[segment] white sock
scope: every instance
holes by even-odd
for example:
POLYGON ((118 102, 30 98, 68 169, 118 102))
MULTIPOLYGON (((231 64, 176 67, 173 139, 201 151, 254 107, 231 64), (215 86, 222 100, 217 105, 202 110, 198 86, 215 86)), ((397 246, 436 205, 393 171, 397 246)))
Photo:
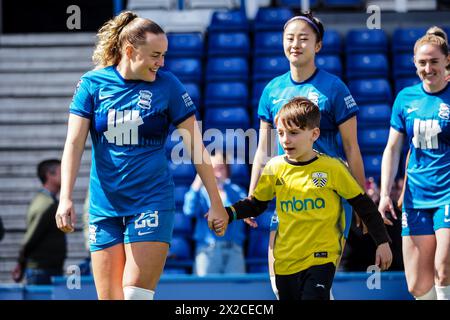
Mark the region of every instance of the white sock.
POLYGON ((272 289, 277 299, 278 300, 279 300, 279 296, 277 287, 276 286, 275 276, 270 276, 270 280, 272 289))
POLYGON ((133 286, 127 286, 123 288, 124 295, 124 299, 127 300, 153 300, 154 292, 154 291, 146 289, 133 286))
POLYGON ((446 285, 448 286, 435 286, 436 290, 437 300, 450 300, 450 285, 446 285))
POLYGON ((428 292, 421 296, 418 296, 414 298, 417 300, 436 300, 436 293, 435 286, 433 286, 428 292))

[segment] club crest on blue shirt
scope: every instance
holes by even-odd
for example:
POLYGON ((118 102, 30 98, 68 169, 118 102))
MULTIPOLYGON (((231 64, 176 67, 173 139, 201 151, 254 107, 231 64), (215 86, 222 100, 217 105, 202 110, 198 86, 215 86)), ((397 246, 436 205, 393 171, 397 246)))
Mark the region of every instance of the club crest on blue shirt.
POLYGON ((318 187, 324 187, 326 184, 328 180, 327 177, 327 173, 323 172, 313 172, 312 175, 312 180, 315 186, 318 187))
POLYGON ((152 92, 151 92, 147 90, 140 90, 139 93, 139 97, 138 106, 143 109, 149 109, 151 108, 152 96, 152 92))
POLYGON ((316 105, 318 106, 319 104, 319 94, 317 92, 311 91, 310 91, 307 98, 316 105))
POLYGON ((450 119, 450 109, 449 105, 445 104, 446 103, 441 103, 440 105, 438 117, 439 116, 441 119, 448 120, 450 119))

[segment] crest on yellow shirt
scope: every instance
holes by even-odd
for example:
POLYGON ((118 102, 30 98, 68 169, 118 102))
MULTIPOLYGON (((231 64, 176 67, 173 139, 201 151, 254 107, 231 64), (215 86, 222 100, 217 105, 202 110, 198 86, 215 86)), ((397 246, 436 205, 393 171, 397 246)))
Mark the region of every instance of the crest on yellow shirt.
POLYGON ((312 180, 315 186, 318 187, 324 187, 326 184, 328 180, 327 175, 327 173, 323 172, 313 172, 312 175, 312 180))

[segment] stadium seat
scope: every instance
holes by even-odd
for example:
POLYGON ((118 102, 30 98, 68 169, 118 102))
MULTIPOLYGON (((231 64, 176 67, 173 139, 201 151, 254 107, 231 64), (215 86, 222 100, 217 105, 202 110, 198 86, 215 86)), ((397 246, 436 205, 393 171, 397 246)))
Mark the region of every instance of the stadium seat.
POLYGON ((192 218, 187 216, 182 212, 176 212, 174 215, 174 225, 173 232, 174 236, 179 236, 188 238, 192 236, 193 231, 193 227, 192 218))
POLYGON ((396 79, 402 77, 412 77, 416 76, 416 68, 414 64, 414 55, 412 51, 409 53, 398 53, 394 55, 393 62, 393 75, 394 79, 396 79))
POLYGON ((261 31, 255 33, 254 48, 254 56, 269 55, 280 55, 283 51, 283 35, 282 31, 261 31))
POLYGON ((286 21, 290 19, 293 15, 292 11, 288 8, 278 7, 260 7, 257 12, 256 16, 254 20, 254 28, 255 32, 264 30, 269 31, 283 31, 283 27, 286 21))
POLYGON ((248 57, 250 50, 250 42, 249 38, 248 33, 244 32, 210 32, 208 36, 208 47, 207 56, 241 56, 248 57))
POLYGON ((324 34, 322 42, 322 47, 319 53, 322 54, 333 54, 340 55, 342 52, 342 42, 340 34, 335 30, 333 29, 327 29, 324 34))
POLYGON ((150 1, 146 0, 128 0, 127 5, 127 9, 135 11, 140 10, 162 9, 171 10, 175 9, 177 5, 177 0, 154 0, 150 1))
POLYGON ((186 185, 190 185, 193 181, 195 177, 196 173, 195 168, 193 164, 187 163, 176 164, 170 161, 169 166, 170 170, 171 170, 175 185, 181 184, 186 185))
POLYGON ((240 57, 215 57, 213 58, 209 58, 207 62, 205 79, 207 82, 214 81, 248 81, 248 75, 249 71, 247 59, 240 57))
POLYGON ((168 48, 167 57, 197 57, 202 58, 204 51, 202 34, 198 32, 194 33, 168 33, 167 36, 169 45, 168 48))
POLYGON ((361 151, 363 154, 367 152, 377 152, 382 153, 385 147, 388 140, 389 132, 389 128, 358 128, 358 141, 361 148, 361 151))
POLYGON ((348 79, 378 77, 387 78, 389 74, 389 68, 388 61, 386 55, 382 54, 348 54, 346 58, 346 66, 347 64, 346 74, 348 79))
POLYGON ((240 10, 219 10, 221 11, 216 11, 212 13, 211 21, 208 27, 208 32, 223 31, 238 31, 249 32, 249 24, 246 16, 244 11, 240 10))
POLYGON ((268 274, 269 270, 268 267, 268 263, 266 259, 263 259, 255 263, 251 263, 247 262, 247 272, 250 273, 259 273, 268 274))
POLYGON ((248 241, 247 254, 246 258, 267 258, 267 253, 270 233, 266 230, 255 229, 251 229, 249 233, 248 241))
POLYGON ((192 259, 192 249, 188 239, 178 236, 173 236, 169 250, 168 258, 178 260, 183 260, 192 259))
POLYGON ((216 8, 232 9, 238 6, 239 2, 235 0, 213 0, 215 1, 207 0, 185 0, 185 5, 187 9, 212 9, 216 8))
POLYGON ((252 102, 251 100, 252 109, 257 111, 258 105, 263 91, 268 82, 267 80, 265 81, 259 81, 253 82, 252 93, 252 98, 251 96, 252 102))
POLYGON ((237 105, 241 105, 246 106, 248 99, 248 88, 245 82, 215 82, 213 83, 207 83, 205 91, 205 109, 224 106, 237 105))
POLYGON ((285 56, 272 56, 268 57, 257 57, 252 61, 254 61, 253 68, 253 80, 256 81, 270 80, 275 77, 283 74, 290 70, 289 67, 289 62, 285 56))
POLYGON ((412 53, 416 41, 426 33, 427 28, 423 27, 413 27, 411 28, 398 28, 394 30, 392 38, 392 49, 394 53, 406 52, 407 53, 412 53))
POLYGON ((406 87, 415 85, 421 82, 420 78, 417 76, 413 77, 401 78, 395 79, 395 94, 398 94, 402 89, 406 87))
POLYGON ((361 7, 364 5, 365 1, 363 0, 323 0, 322 2, 324 7, 333 8, 340 8, 357 7, 361 7))
POLYGON ((388 50, 388 39, 386 34, 384 30, 380 29, 352 29, 347 33, 346 40, 346 53, 379 53, 386 54, 388 50))
POLYGON ((391 104, 392 98, 392 92, 389 83, 387 79, 359 79, 357 80, 352 80, 348 82, 348 86, 350 91, 358 104, 378 103, 378 102, 391 104))
POLYGON ((174 275, 181 274, 186 275, 184 274, 189 274, 187 270, 187 268, 179 267, 165 267, 163 271, 163 274, 167 274, 174 275))
POLYGON ((316 66, 341 78, 343 74, 343 69, 341 61, 340 56, 336 55, 327 55, 319 54, 321 55, 317 55, 315 60, 316 62, 316 66))
POLYGON ((380 128, 381 127, 389 127, 390 125, 391 109, 390 105, 383 103, 379 103, 377 104, 359 105, 358 121, 359 131, 362 128, 376 127, 380 128))
POLYGON ((223 108, 206 109, 205 114, 205 119, 204 124, 205 128, 215 128, 220 130, 231 129, 241 129, 245 130, 249 128, 250 124, 250 120, 249 115, 245 107, 221 107, 223 108))
POLYGON ((363 156, 363 160, 366 177, 373 177, 378 180, 381 175, 381 169, 382 153, 377 153, 373 154, 369 153, 363 153, 362 158, 363 156))
POLYGON ((169 70, 179 78, 182 82, 189 81, 193 82, 200 83, 202 79, 202 61, 198 58, 168 58, 165 62, 165 69, 169 70))

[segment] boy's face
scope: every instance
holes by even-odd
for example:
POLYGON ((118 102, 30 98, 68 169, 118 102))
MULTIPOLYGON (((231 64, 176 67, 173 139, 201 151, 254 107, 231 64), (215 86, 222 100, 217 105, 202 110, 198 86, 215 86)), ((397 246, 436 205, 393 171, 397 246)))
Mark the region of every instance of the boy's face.
POLYGON ((307 128, 301 129, 293 124, 287 128, 279 118, 277 124, 277 131, 279 138, 280 143, 285 153, 290 160, 299 161, 307 161, 311 159, 314 154, 313 147, 314 142, 316 141, 320 134, 320 131, 318 127, 311 129, 307 128))

